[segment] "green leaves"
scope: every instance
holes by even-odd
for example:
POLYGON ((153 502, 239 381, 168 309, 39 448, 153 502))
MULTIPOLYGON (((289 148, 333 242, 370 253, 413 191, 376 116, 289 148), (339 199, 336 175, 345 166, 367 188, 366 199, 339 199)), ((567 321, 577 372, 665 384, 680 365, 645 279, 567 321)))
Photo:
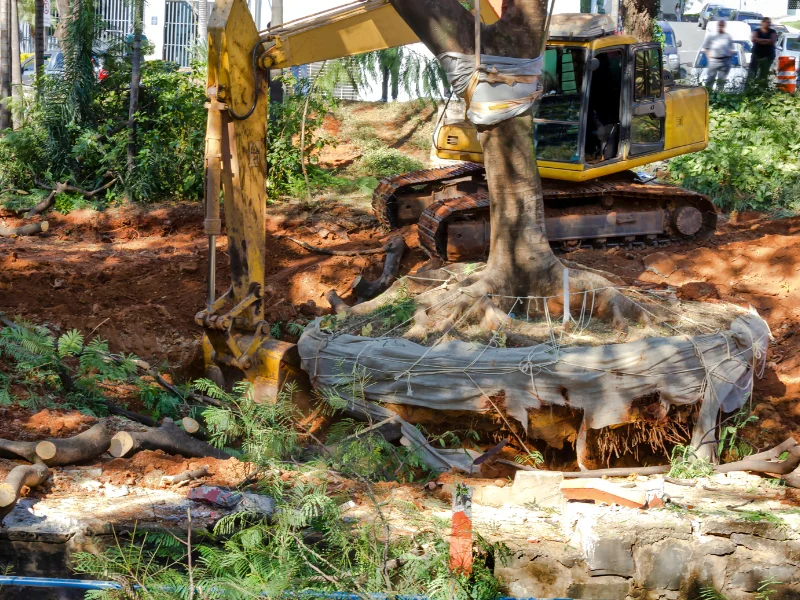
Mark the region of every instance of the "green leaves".
POLYGON ((84 337, 78 329, 73 329, 60 337, 58 341, 58 353, 61 358, 73 355, 79 355, 83 348, 84 337))
POLYGON ((680 185, 709 195, 718 206, 725 210, 755 209, 759 210, 800 209, 800 98, 779 92, 733 94, 713 91, 710 98, 709 147, 702 152, 676 157, 669 162, 671 178, 680 185))

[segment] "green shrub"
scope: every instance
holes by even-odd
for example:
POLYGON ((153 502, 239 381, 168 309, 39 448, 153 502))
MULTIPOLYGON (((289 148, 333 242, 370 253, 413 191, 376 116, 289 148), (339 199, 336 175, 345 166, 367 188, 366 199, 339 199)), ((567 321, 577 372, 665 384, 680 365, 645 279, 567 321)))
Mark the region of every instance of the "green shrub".
POLYGON ((375 177, 383 177, 422 169, 423 166, 421 162, 405 154, 399 150, 384 146, 379 147, 372 147, 365 151, 357 163, 357 171, 365 175, 371 175, 375 177))
MULTIPOLYGON (((336 105, 336 99, 326 91, 315 90, 310 96, 300 93, 286 96, 281 104, 274 103, 270 105, 270 114, 268 132, 267 165, 267 192, 270 198, 276 198, 282 196, 297 196, 306 193, 305 179, 303 175, 302 162, 304 156, 310 186, 314 189, 327 186, 330 182, 330 176, 318 167, 319 153, 324 147, 335 143, 332 138, 319 132, 328 111, 336 105), (304 111, 306 115, 304 147, 302 153, 300 143, 304 111)), ((298 89, 306 88, 309 84, 307 80, 298 81, 291 77, 285 77, 284 82, 298 89)))
MULTIPOLYGON (((152 201, 167 199, 201 199, 203 185, 202 172, 206 113, 204 108, 205 94, 198 69, 190 73, 179 72, 176 65, 162 61, 148 61, 142 67, 140 109, 137 115, 137 152, 133 173, 127 173, 128 113, 130 78, 130 65, 120 62, 106 80, 97 84, 92 96, 89 114, 82 116, 64 108, 63 81, 44 77, 42 99, 32 106, 26 118, 29 126, 0 138, 0 187, 26 189, 35 187, 34 178, 47 182, 65 181, 85 189, 94 189, 102 183, 106 172, 111 171, 122 175, 135 200, 152 201)), ((122 192, 122 185, 108 193, 107 198, 113 198, 122 192)), ((63 201, 61 208, 69 206, 63 201)))
POLYGON ((725 210, 755 209, 759 210, 800 209, 800 97, 778 92, 759 94, 737 94, 714 92, 711 96, 709 133, 710 139, 708 148, 702 152, 676 157, 669 162, 670 176, 675 183, 710 196, 719 207, 725 210))

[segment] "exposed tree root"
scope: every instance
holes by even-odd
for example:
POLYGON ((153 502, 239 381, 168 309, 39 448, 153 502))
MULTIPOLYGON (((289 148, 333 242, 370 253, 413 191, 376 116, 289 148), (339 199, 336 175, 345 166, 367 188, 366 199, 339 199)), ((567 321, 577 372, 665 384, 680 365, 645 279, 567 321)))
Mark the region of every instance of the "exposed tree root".
POLYGON ((176 426, 171 419, 165 418, 160 427, 144 432, 119 432, 112 438, 109 452, 115 457, 127 457, 141 450, 162 450, 167 453, 181 455, 187 457, 211 457, 221 459, 231 458, 228 453, 216 448, 201 440, 194 438, 176 426))
POLYGON ((404 335, 407 339, 422 340, 430 333, 446 335, 458 322, 465 321, 479 324, 485 331, 496 331, 509 321, 511 315, 533 315, 535 311, 529 312, 534 303, 542 313, 546 311, 553 320, 564 315, 564 272, 568 273, 570 313, 575 316, 585 299, 595 317, 611 321, 616 329, 625 332, 630 322, 649 324, 652 316, 659 320, 665 317, 661 308, 654 305, 643 306, 619 292, 610 281, 593 272, 566 269, 557 261, 556 265, 543 273, 541 277, 526 290, 510 289, 506 277, 494 275, 487 267, 471 265, 455 264, 439 269, 419 273, 397 281, 382 294, 371 300, 349 308, 336 294, 326 296, 336 312, 363 315, 391 302, 403 288, 414 295, 417 307, 412 326, 404 335))
POLYGON ((311 252, 333 256, 355 256, 377 254, 387 253, 387 246, 377 248, 358 250, 338 250, 320 247, 316 247, 303 241, 290 237, 286 237, 291 241, 305 249, 311 252))
POLYGON ((354 281, 352 285, 353 294, 361 301, 367 300, 386 290, 395 279, 399 270, 401 260, 406 248, 405 240, 402 235, 396 235, 389 239, 385 246, 386 250, 386 257, 383 270, 381 275, 376 281, 368 281, 359 275, 354 281))
POLYGON ((4 519, 13 509, 20 497, 24 487, 33 488, 43 483, 49 477, 49 470, 46 465, 39 463, 32 465, 20 465, 12 469, 8 474, 5 480, 0 486, 0 525, 4 519))

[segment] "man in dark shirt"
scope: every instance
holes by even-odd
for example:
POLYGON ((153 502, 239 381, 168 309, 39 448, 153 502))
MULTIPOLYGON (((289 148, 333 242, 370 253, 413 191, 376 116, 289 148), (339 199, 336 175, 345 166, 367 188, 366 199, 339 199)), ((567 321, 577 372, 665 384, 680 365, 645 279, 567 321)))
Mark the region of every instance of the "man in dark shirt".
POLYGON ((769 75, 770 69, 775 58, 775 47, 777 40, 777 34, 775 30, 771 28, 771 20, 766 17, 762 19, 760 28, 753 31, 752 37, 753 49, 749 66, 749 72, 748 76, 751 81, 758 80, 764 82, 769 75))

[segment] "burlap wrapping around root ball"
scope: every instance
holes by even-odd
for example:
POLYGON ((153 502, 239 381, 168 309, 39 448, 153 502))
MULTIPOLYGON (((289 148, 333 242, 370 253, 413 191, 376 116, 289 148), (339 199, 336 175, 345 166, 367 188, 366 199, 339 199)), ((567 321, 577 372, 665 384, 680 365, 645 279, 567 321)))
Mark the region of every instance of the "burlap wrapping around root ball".
MULTIPOLYGON (((405 404, 433 409, 485 412, 492 409, 486 398, 504 395, 503 405, 508 416, 528 427, 527 411, 552 404, 583 410, 580 444, 585 442, 585 431, 630 422, 633 400, 655 394, 665 406, 702 403, 691 441, 704 455, 711 445, 702 443, 714 438, 713 434, 702 437, 714 427, 719 409, 729 412, 740 408, 751 393, 754 377, 765 365, 769 333, 768 324, 754 312, 738 316, 727 331, 705 335, 650 338, 633 342, 590 347, 555 348, 547 344, 518 348, 489 347, 453 340, 429 348, 401 338, 373 338, 324 332, 319 318, 306 329, 298 344, 303 367, 317 389, 336 388, 339 394, 352 402, 352 411, 369 413, 373 418, 385 418, 393 413, 375 403, 405 404), (347 389, 356 371, 367 381, 363 399, 347 397, 347 389)), ((454 465, 447 457, 428 447, 430 461, 439 461, 443 469, 454 465)))

